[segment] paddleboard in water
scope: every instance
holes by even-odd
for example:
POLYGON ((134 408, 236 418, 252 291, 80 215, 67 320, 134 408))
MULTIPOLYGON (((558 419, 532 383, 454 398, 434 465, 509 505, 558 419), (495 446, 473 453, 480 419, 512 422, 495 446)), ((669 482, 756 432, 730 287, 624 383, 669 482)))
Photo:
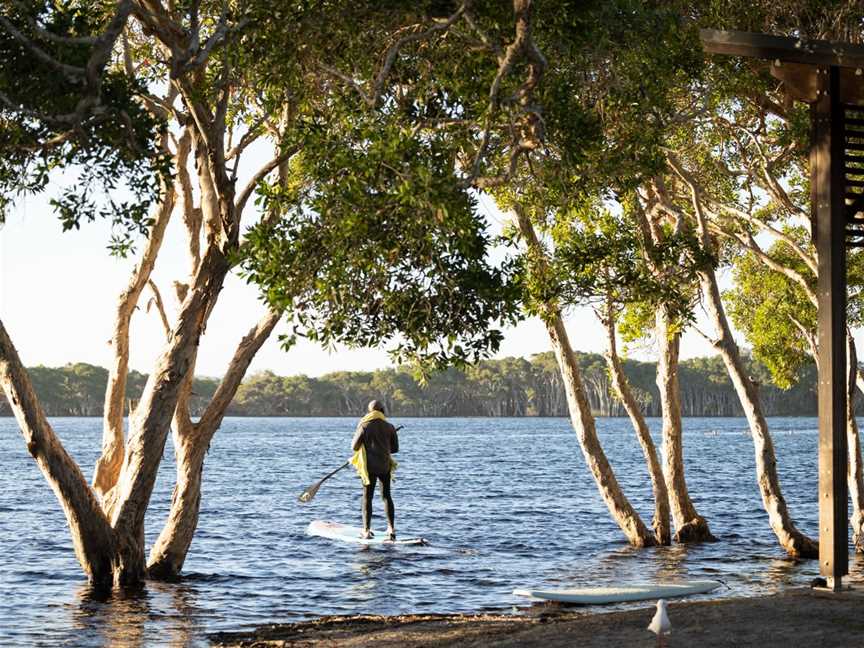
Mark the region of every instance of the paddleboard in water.
POLYGON ((512 594, 548 601, 588 605, 593 604, 602 604, 670 598, 710 592, 722 585, 719 581, 705 580, 703 581, 690 581, 682 583, 648 583, 601 587, 569 589, 546 590, 532 589, 515 589, 512 594))
POLYGON ((317 520, 310 523, 306 534, 340 541, 365 545, 423 545, 427 544, 423 538, 403 538, 399 537, 394 541, 389 540, 385 531, 373 531, 375 537, 367 539, 361 538, 362 528, 327 521, 317 520))

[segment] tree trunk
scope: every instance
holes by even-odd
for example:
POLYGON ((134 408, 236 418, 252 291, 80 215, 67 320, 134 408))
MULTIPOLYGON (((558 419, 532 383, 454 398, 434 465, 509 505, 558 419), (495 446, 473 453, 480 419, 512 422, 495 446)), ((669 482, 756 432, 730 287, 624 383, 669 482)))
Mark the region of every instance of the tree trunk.
POLYGON ((848 376, 847 385, 848 389, 847 398, 847 437, 848 451, 847 477, 849 492, 852 502, 852 510, 850 521, 853 542, 856 553, 864 553, 864 471, 862 471, 862 461, 860 439, 855 413, 856 380, 858 372, 856 347, 852 334, 847 332, 847 366, 848 376))
POLYGON ((713 269, 707 269, 699 273, 706 310, 720 337, 713 343, 720 353, 734 386, 749 425, 754 445, 757 481, 770 525, 782 547, 793 557, 818 558, 818 544, 797 529, 790 515, 780 487, 776 457, 769 429, 762 411, 756 387, 745 369, 724 310, 713 269))
POLYGON ((683 428, 681 416, 680 389, 678 378, 678 365, 680 341, 680 332, 674 331, 666 307, 661 305, 656 311, 656 335, 660 351, 657 368, 657 385, 661 395, 664 466, 664 474, 668 490, 672 516, 675 527, 675 541, 685 543, 717 540, 711 534, 707 521, 698 514, 688 492, 685 475, 683 452, 683 428))
POLYGON ((548 314, 550 321, 545 325, 562 375, 571 422, 579 440, 586 463, 611 514, 631 544, 638 547, 651 546, 656 544, 655 538, 645 525, 622 491, 600 443, 596 432, 595 423, 580 377, 578 364, 572 349, 559 310, 548 314))
POLYGON ((129 350, 129 330, 132 316, 142 291, 147 284, 160 249, 165 230, 174 208, 176 192, 173 186, 163 187, 163 196, 142 257, 133 272, 128 285, 118 299, 111 345, 113 352, 112 361, 110 365, 103 414, 103 430, 102 451, 94 469, 93 487, 97 495, 104 500, 111 489, 115 486, 121 470, 125 442, 124 427, 129 350))
POLYGON ((204 457, 210 445, 201 441, 201 437, 193 427, 182 432, 175 430, 174 436, 177 470, 176 482, 173 493, 168 518, 160 535, 152 547, 147 567, 148 577, 158 580, 171 580, 176 578, 180 573, 193 538, 199 518, 204 457))
POLYGON ((75 553, 91 584, 101 588, 110 587, 112 579, 114 548, 114 537, 110 525, 79 467, 65 450, 50 425, 36 396, 31 382, 3 325, 0 320, 0 382, 15 416, 29 451, 60 502, 70 528, 75 553))
MULTIPOLYGON (((611 514, 631 544, 638 547, 656 545, 656 540, 622 491, 597 436, 594 418, 581 379, 578 363, 569 341, 559 308, 555 304, 543 304, 545 323, 563 382, 570 417, 587 465, 592 474, 599 491, 611 514)), ((543 271, 546 261, 545 254, 528 217, 520 207, 516 211, 520 230, 527 244, 529 254, 535 266, 532 271, 543 271)))
POLYGON ((193 284, 182 306, 169 343, 159 359, 147 382, 132 421, 132 431, 127 443, 123 466, 116 488, 116 504, 113 508, 112 525, 118 535, 118 565, 114 580, 124 586, 140 582, 145 573, 145 557, 143 543, 143 524, 170 425, 181 391, 181 386, 193 363, 206 316, 217 297, 229 268, 228 261, 219 249, 212 245, 207 250, 193 284))
POLYGON ((175 428, 174 440, 177 457, 177 478, 168 519, 151 551, 147 569, 150 577, 155 579, 170 580, 179 576, 197 527, 199 517, 204 459, 210 443, 254 356, 266 340, 279 321, 280 313, 271 310, 241 341, 223 379, 198 424, 192 425, 181 421, 175 428))
POLYGON ((614 389, 630 419, 644 456, 651 480, 655 509, 652 525, 657 544, 669 545, 671 541, 669 497, 660 461, 643 414, 633 394, 617 353, 615 322, 610 306, 604 318, 607 336, 607 346, 606 359, 614 389))

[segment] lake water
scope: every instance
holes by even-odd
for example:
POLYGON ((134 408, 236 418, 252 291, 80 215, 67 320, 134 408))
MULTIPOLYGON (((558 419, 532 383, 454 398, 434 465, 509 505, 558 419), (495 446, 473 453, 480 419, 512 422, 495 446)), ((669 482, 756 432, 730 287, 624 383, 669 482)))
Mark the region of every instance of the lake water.
MULTIPOLYGON (((313 518, 359 524, 359 479, 347 469, 328 482, 309 505, 297 502, 301 491, 347 458, 355 420, 332 418, 226 419, 208 454, 199 528, 179 584, 150 583, 143 593, 101 601, 91 598, 73 553, 64 515, 24 446, 14 419, 1 418, 0 431, 0 643, 6 645, 206 645, 208 633, 329 614, 486 611, 508 612, 525 603, 510 593, 516 585, 574 586, 601 583, 683 578, 719 578, 727 584, 720 596, 761 594, 806 583, 818 573, 815 561, 797 563, 786 558, 770 531, 755 482, 753 447, 744 419, 687 419, 684 443, 688 484, 693 500, 720 541, 713 544, 636 550, 629 547, 609 515, 585 466, 575 435, 566 419, 391 419, 404 427, 394 492, 400 536, 423 535, 431 546, 364 549, 304 535, 313 518)), ((800 529, 816 534, 817 435, 815 418, 776 418, 771 420, 784 493, 800 529)), ((650 484, 638 444, 627 419, 599 419, 600 436, 624 490, 649 525, 652 512, 650 484)), ((57 418, 51 423, 89 477, 102 436, 100 419, 57 418)), ((174 468, 170 440, 147 519, 148 547, 158 533, 170 502, 174 468)), ((380 498, 375 500, 376 526, 383 529, 380 498)), ((659 420, 650 420, 652 431, 659 445, 659 420)), ((852 561, 853 580, 861 567, 852 561)))

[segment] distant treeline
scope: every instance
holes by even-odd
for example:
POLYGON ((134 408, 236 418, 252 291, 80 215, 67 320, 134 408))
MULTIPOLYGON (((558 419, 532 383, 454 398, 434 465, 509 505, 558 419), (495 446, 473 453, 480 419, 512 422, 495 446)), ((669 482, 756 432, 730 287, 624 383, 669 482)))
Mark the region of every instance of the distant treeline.
MULTIPOLYGON (((380 398, 395 416, 567 416, 567 408, 562 383, 552 353, 542 353, 528 359, 512 358, 485 361, 464 371, 452 369, 433 376, 424 385, 407 369, 389 369, 370 372, 336 372, 317 378, 302 376, 281 377, 266 371, 248 377, 240 388, 227 414, 243 416, 355 416, 363 412, 369 399, 380 398)), ((93 365, 78 363, 58 368, 35 367, 29 370, 40 399, 50 416, 101 416, 108 370, 93 365)), ((721 360, 715 356, 684 361, 680 365, 681 402, 684 416, 739 416, 744 415, 721 360)), ((785 392, 772 385, 765 369, 751 362, 751 374, 761 382, 762 403, 767 415, 816 415, 816 368, 807 368, 795 387, 785 392)), ((603 357, 598 354, 582 353, 579 358, 587 393, 596 416, 622 416, 625 412, 610 391, 610 382, 603 357)), ((660 416, 659 393, 655 384, 656 363, 627 360, 624 368, 647 416, 660 416)), ((220 381, 214 378, 196 378, 193 389, 192 415, 200 414, 220 381)), ((147 375, 132 371, 128 379, 127 398, 133 403, 141 394, 147 375)), ((12 415, 7 402, 0 398, 0 415, 12 415)))

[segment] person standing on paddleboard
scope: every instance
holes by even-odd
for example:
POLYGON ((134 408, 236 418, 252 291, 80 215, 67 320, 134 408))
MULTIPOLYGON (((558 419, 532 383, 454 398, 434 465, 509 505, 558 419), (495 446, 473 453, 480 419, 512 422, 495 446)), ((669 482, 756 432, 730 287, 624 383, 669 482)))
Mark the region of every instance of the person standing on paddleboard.
POLYGON ((368 412, 359 422, 352 442, 353 456, 350 462, 355 466, 363 484, 363 501, 362 506, 363 538, 373 538, 371 527, 371 511, 376 482, 381 481, 381 494, 384 501, 388 525, 387 532, 390 540, 396 540, 395 521, 395 509, 391 494, 391 475, 397 464, 391 455, 399 450, 397 429, 385 419, 385 406, 378 400, 373 400, 368 405, 368 412))

